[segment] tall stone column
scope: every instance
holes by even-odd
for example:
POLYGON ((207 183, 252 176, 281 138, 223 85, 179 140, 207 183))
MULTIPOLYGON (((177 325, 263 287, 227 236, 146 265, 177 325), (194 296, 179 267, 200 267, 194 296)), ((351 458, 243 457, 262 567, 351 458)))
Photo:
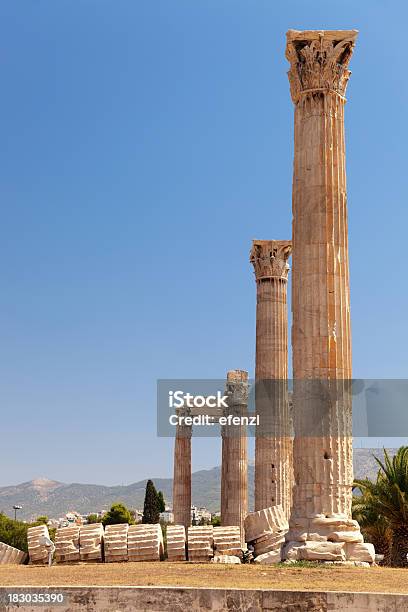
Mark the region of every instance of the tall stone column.
MULTIPOLYGON (((295 430, 294 459, 295 478, 292 527, 301 531, 303 539, 314 540, 318 538, 341 542, 345 531, 359 528, 351 520, 351 504, 353 479, 351 413, 351 342, 344 120, 345 93, 350 74, 348 68, 358 31, 291 31, 287 33, 286 56, 290 63, 289 77, 291 94, 295 107, 295 134, 293 192, 293 273, 292 277, 294 409, 295 430), (343 519, 336 525, 336 517, 343 519)), ((361 535, 349 533, 346 542, 361 542, 361 535)))
MULTIPOLYGON (((191 443, 192 427, 184 424, 177 424, 176 431, 174 453, 173 499, 173 505, 174 523, 177 525, 183 525, 187 529, 191 524, 191 443)), ((186 410, 181 410, 177 413, 184 416, 188 414, 186 410)))
POLYGON ((290 511, 293 480, 291 426, 289 412, 287 380, 288 376, 288 335, 287 284, 289 268, 288 260, 292 250, 291 241, 278 241, 254 240, 249 259, 253 265, 256 279, 257 291, 256 324, 256 365, 255 369, 256 387, 256 408, 260 421, 256 434, 255 457, 255 511, 275 505, 281 504, 287 517, 290 511))
MULTIPOLYGON (((244 521, 248 511, 247 447, 247 431, 245 425, 226 424, 222 429, 222 457, 221 480, 221 522, 223 526, 240 526, 242 546, 245 542, 244 521)), ((232 370, 227 373, 226 394, 228 398, 228 407, 225 411, 225 415, 231 415, 240 417, 247 415, 248 393, 248 372, 240 370, 232 370)))

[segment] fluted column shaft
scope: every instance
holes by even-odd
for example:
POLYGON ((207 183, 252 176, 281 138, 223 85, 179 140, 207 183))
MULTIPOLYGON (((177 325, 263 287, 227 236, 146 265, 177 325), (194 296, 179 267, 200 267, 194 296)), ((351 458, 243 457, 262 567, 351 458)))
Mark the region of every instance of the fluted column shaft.
MULTIPOLYGON (((248 511, 248 488, 247 465, 247 431, 245 425, 225 425, 222 429, 222 457, 221 480, 221 522, 223 526, 240 526, 242 546, 245 542, 244 521, 248 511)), ((248 373, 240 370, 228 371, 226 390, 228 397, 228 408, 225 415, 243 416, 247 415, 248 391, 248 373)))
POLYGON ((255 511, 277 504, 281 504, 287 517, 290 511, 293 479, 291 427, 289 413, 287 381, 288 373, 288 329, 287 296, 288 261, 291 251, 291 241, 254 241, 250 257, 255 272, 257 287, 256 330, 256 365, 255 369, 256 387, 256 409, 260 419, 260 424, 256 433, 255 456, 255 511))
POLYGON ((294 409, 295 433, 294 456, 295 481, 293 516, 298 518, 318 514, 351 514, 351 498, 353 481, 350 380, 351 376, 351 345, 345 153, 344 124, 345 89, 350 74, 347 68, 357 33, 353 31, 321 32, 304 32, 288 31, 287 57, 291 64, 289 75, 292 97, 295 104, 295 141, 293 187, 293 270, 292 277, 294 409))
POLYGON ((176 430, 174 453, 173 499, 173 505, 174 523, 178 525, 184 525, 186 529, 191 525, 191 440, 192 428, 183 424, 178 424, 176 430))

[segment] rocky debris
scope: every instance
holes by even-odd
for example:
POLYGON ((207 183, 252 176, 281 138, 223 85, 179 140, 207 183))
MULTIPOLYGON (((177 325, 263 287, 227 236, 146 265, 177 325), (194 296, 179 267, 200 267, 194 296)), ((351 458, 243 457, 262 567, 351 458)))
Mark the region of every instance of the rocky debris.
POLYGON ((360 543, 345 543, 346 558, 355 562, 375 563, 375 550, 373 544, 369 543, 360 542, 360 543))
POLYGON ((79 538, 80 548, 80 561, 102 561, 102 548, 104 533, 103 525, 100 523, 96 523, 92 524, 80 525, 80 534, 79 538))
POLYGON ((284 549, 282 557, 291 560, 321 560, 342 561, 346 561, 346 556, 343 542, 339 543, 330 542, 308 541, 304 542, 290 542, 284 549))
POLYGON ((139 524, 129 526, 128 535, 128 561, 159 561, 164 555, 164 548, 162 530, 160 524, 139 524))
POLYGON ((358 522, 343 514, 335 514, 329 515, 317 514, 307 518, 299 518, 291 520, 290 529, 286 536, 288 544, 284 550, 284 555, 291 554, 286 558, 313 559, 332 561, 350 560, 351 561, 374 562, 374 552, 372 546, 365 543, 358 522), (337 548, 329 545, 331 544, 342 544, 341 554, 337 548), (300 542, 304 547, 299 547, 300 542), (321 546, 315 546, 320 542, 321 546), (324 557, 324 551, 328 553, 324 557))
POLYGON ((256 557, 254 562, 260 564, 270 564, 279 563, 281 560, 281 551, 282 550, 279 549, 268 552, 267 552, 256 557))
POLYGON ((213 552, 214 530, 213 526, 192 526, 188 528, 188 560, 192 562, 208 562, 213 556, 213 552))
POLYGON ((248 514, 245 520, 245 530, 246 540, 251 546, 255 558, 262 556, 264 558, 259 562, 264 563, 280 562, 281 558, 281 553, 282 547, 285 541, 285 535, 290 527, 281 505, 277 505, 252 513, 248 514))
POLYGON ((48 529, 46 525, 39 525, 39 526, 28 528, 27 533, 28 548, 30 563, 33 564, 48 564, 49 552, 49 548, 43 544, 40 543, 40 539, 43 537, 49 538, 49 533, 48 529))
POLYGON ((288 522, 286 518, 281 505, 277 505, 255 512, 248 514, 245 519, 245 534, 247 542, 253 541, 268 533, 286 533, 289 528, 288 522))
POLYGON ((123 524, 108 525, 105 527, 104 538, 104 554, 105 562, 124 562, 128 560, 128 533, 129 525, 127 523, 123 524))
POLYGON ((55 558, 58 563, 75 562, 80 560, 80 549, 79 545, 80 529, 78 525, 74 525, 72 526, 57 528, 55 539, 55 558))
POLYGON ((232 564, 240 564, 241 562, 240 558, 238 556, 234 555, 215 555, 210 561, 211 563, 232 564))
POLYGON ((167 528, 167 557, 169 561, 186 561, 186 538, 185 529, 183 525, 169 525, 167 528))
POLYGON ((25 552, 1 542, 0 543, 0 564, 23 564, 27 556, 25 552))
POLYGON ((239 526, 221 526, 219 527, 214 527, 213 531, 214 541, 214 554, 220 556, 220 555, 235 556, 242 558, 241 531, 239 526))
POLYGON ((253 541, 254 551, 255 556, 257 556, 277 550, 281 550, 282 546, 285 542, 285 533, 283 532, 277 534, 269 533, 262 536, 253 541))

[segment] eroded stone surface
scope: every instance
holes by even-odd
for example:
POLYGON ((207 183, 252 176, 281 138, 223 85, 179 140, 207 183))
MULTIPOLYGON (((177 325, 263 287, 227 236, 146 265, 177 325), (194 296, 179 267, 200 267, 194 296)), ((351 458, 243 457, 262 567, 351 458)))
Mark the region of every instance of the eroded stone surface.
POLYGON ((214 527, 213 533, 214 539, 214 555, 220 555, 235 556, 242 557, 241 534, 240 526, 222 526, 220 527, 214 527))
POLYGON ((115 525, 107 525, 104 534, 104 554, 105 562, 124 562, 128 560, 128 534, 129 524, 117 524, 115 525))
POLYGON ((102 523, 97 523, 93 524, 80 525, 79 544, 80 542, 80 560, 94 562, 102 561, 102 546, 104 533, 104 529, 102 523))
POLYGON ((359 562, 364 562, 373 563, 375 560, 375 550, 373 544, 361 542, 362 543, 346 543, 345 547, 347 558, 354 561, 359 562))
POLYGON ((42 525, 34 527, 27 529, 27 536, 28 548, 30 563, 35 564, 48 564, 49 551, 48 547, 40 543, 40 538, 44 537, 49 538, 49 533, 48 529, 46 525, 42 525))
POLYGON ((245 520, 245 529, 246 541, 249 542, 253 541, 269 533, 277 534, 288 530, 289 526, 281 505, 277 505, 248 514, 245 520))
POLYGON ((267 552, 256 557, 254 562, 256 563, 265 565, 266 564, 273 564, 278 563, 281 561, 281 557, 280 548, 279 550, 275 550, 273 551, 267 552))
POLYGON ((164 548, 162 530, 160 524, 139 524, 135 525, 130 525, 128 531, 128 561, 159 561, 164 555, 164 548))
POLYGON ((23 564, 27 556, 25 552, 1 542, 0 543, 0 564, 23 564))
POLYGON ((290 560, 321 560, 346 561, 346 556, 343 543, 307 541, 305 542, 291 542, 287 544, 282 554, 283 557, 290 560))
POLYGON ((80 547, 79 545, 80 529, 78 525, 71 526, 63 527, 57 529, 55 539, 55 558, 57 563, 76 562, 80 560, 80 547))
POLYGON ((194 562, 208 562, 213 556, 213 545, 214 541, 213 528, 212 526, 192 526, 188 528, 188 560, 194 562))
POLYGON ((169 561, 186 561, 186 536, 185 529, 183 525, 168 525, 167 528, 167 557, 169 561))

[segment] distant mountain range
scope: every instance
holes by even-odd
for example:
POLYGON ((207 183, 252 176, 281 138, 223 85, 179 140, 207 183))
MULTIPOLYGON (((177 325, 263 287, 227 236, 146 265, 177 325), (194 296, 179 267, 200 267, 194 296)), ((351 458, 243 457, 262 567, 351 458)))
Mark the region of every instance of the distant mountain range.
MULTIPOLYGON (((16 486, 0 487, 0 510, 8 515, 13 516, 13 505, 22 505, 22 510, 18 513, 19 518, 29 520, 41 515, 46 515, 51 518, 57 518, 62 516, 70 510, 75 510, 82 514, 107 510, 113 502, 121 501, 130 508, 142 509, 145 491, 146 479, 126 486, 109 486, 74 483, 68 484, 43 478, 39 478, 16 486)), ((206 507, 213 512, 220 510, 220 483, 221 467, 214 467, 213 469, 197 471, 192 474, 192 496, 193 504, 206 507)), ((356 478, 375 478, 378 467, 372 455, 382 457, 382 450, 372 449, 354 449, 354 468, 356 478)), ((154 482, 157 489, 162 491, 167 502, 171 503, 172 493, 172 479, 155 478, 154 482)), ((254 467, 252 461, 248 466, 249 475, 249 498, 250 508, 253 504, 253 487, 254 467)))

